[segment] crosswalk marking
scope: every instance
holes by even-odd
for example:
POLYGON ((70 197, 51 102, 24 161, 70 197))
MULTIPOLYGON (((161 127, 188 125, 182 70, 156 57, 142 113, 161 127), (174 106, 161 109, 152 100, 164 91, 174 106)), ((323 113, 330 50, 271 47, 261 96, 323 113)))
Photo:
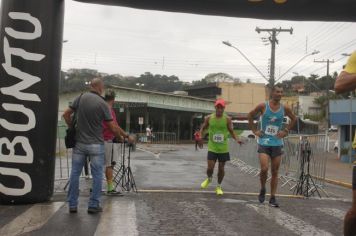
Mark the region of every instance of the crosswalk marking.
POLYGON ((103 212, 101 213, 101 217, 94 236, 103 236, 101 235, 110 236, 122 236, 120 235, 126 236, 130 235, 131 236, 136 236, 138 235, 136 219, 136 212, 135 203, 132 201, 128 201, 124 200, 120 201, 115 201, 107 200, 104 206, 103 212))
POLYGON ((307 235, 320 236, 331 236, 332 234, 328 232, 311 225, 300 219, 282 211, 279 209, 270 207, 266 205, 261 205, 249 204, 246 206, 254 210, 268 219, 273 220, 279 225, 280 225, 288 229, 294 233, 298 235, 303 235, 303 236, 307 235))
POLYGON ((346 211, 344 211, 334 208, 317 208, 317 210, 326 214, 337 218, 341 220, 344 220, 345 214, 346 216, 346 211))
POLYGON ((40 228, 45 224, 46 224, 51 217, 63 206, 64 202, 55 202, 47 204, 37 204, 33 206, 10 222, 0 229, 0 236, 13 236, 22 234, 30 232, 40 228))

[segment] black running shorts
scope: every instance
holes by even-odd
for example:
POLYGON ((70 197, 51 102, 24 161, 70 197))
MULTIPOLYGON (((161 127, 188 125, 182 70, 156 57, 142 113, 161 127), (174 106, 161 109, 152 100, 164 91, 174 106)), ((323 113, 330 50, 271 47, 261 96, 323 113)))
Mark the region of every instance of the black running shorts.
POLYGON ((258 153, 261 153, 266 154, 272 158, 274 158, 282 155, 283 153, 282 146, 266 146, 258 145, 258 153))
POLYGON ((229 153, 216 153, 209 151, 208 152, 208 157, 207 155, 208 160, 210 160, 222 162, 230 161, 230 157, 229 153))

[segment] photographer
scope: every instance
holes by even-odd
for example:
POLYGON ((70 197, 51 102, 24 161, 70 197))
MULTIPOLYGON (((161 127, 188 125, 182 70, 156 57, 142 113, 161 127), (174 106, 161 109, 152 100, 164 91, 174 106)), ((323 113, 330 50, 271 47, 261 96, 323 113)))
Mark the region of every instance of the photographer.
POLYGON ((106 90, 105 96, 104 98, 108 105, 110 109, 111 114, 113 118, 113 121, 120 131, 122 135, 116 138, 115 135, 109 128, 105 120, 103 123, 103 133, 105 152, 105 164, 106 168, 105 172, 107 183, 107 195, 122 195, 118 190, 117 192, 113 186, 113 168, 116 163, 116 158, 120 154, 117 142, 124 142, 124 137, 128 137, 131 142, 133 141, 118 124, 115 112, 113 106, 115 102, 115 98, 116 94, 113 90, 106 90))
POLYGON ((115 135, 117 137, 123 136, 129 139, 129 142, 133 142, 133 139, 128 136, 113 120, 110 110, 107 104, 101 96, 104 91, 104 84, 102 80, 97 77, 90 82, 90 92, 85 93, 77 97, 70 106, 70 107, 65 110, 63 117, 69 128, 73 125, 72 115, 76 112, 76 133, 75 137, 76 143, 73 149, 71 174, 70 176, 68 197, 69 209, 69 213, 77 213, 79 190, 79 177, 81 173, 88 156, 89 156, 90 160, 91 171, 93 178, 92 190, 88 204, 88 213, 93 214, 103 211, 100 205, 101 199, 101 193, 104 162, 104 141, 102 133, 102 123, 105 122, 108 127, 115 135))

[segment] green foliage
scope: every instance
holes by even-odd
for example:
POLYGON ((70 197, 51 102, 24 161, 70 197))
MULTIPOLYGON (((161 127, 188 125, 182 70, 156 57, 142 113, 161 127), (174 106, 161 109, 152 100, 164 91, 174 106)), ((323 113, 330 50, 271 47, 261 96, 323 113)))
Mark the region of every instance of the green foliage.
POLYGON ((61 77, 59 87, 60 93, 64 93, 80 91, 88 89, 88 85, 85 83, 92 80, 93 78, 98 77, 102 78, 106 86, 111 85, 140 89, 165 92, 171 92, 185 89, 192 85, 205 85, 214 82, 222 82, 226 81, 233 82, 237 87, 241 83, 240 79, 234 78, 230 75, 222 72, 209 74, 202 79, 195 81, 191 84, 188 84, 180 81, 178 77, 174 75, 168 76, 167 75, 153 74, 149 72, 145 72, 138 77, 128 76, 126 77, 119 74, 107 74, 101 73, 96 70, 88 69, 71 69, 66 72, 61 72, 61 77))
POLYGON ((218 73, 211 73, 205 76, 203 79, 194 81, 191 83, 195 86, 201 86, 213 83, 220 82, 234 82, 235 85, 241 84, 241 80, 239 78, 235 78, 227 73, 220 72, 218 73))
POLYGON ((94 77, 101 77, 103 80, 105 85, 112 85, 133 88, 149 90, 154 91, 171 92, 183 89, 183 82, 179 80, 178 76, 171 75, 173 76, 160 75, 158 74, 154 75, 149 72, 144 73, 138 77, 125 77, 119 74, 111 75, 100 73, 96 70, 84 69, 70 69, 67 73, 63 72, 61 74, 60 85, 59 87, 60 93, 65 93, 78 91, 82 91, 88 88, 87 82, 91 81, 94 77))
POLYGON ((341 155, 348 155, 349 153, 349 148, 345 147, 343 147, 342 149, 341 147, 340 154, 341 155))
POLYGON ((304 119, 310 119, 308 120, 319 122, 323 120, 325 116, 324 115, 324 114, 313 115, 311 114, 304 114, 304 119))

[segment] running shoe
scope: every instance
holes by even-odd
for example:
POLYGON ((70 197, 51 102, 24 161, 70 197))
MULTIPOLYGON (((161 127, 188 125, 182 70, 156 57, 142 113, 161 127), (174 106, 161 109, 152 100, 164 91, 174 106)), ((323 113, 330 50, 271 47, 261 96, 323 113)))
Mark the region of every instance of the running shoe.
POLYGON ((222 186, 217 186, 215 190, 217 195, 223 195, 223 191, 221 187, 222 186))
POLYGON ((77 213, 77 207, 70 207, 69 209, 69 213, 77 213))
POLYGON ((263 187, 260 191, 260 193, 258 197, 258 199, 260 203, 264 203, 265 199, 266 189, 264 188, 263 187))
POLYGON ((278 209, 279 205, 275 197, 273 196, 272 196, 269 201, 270 206, 275 207, 277 207, 278 209))
POLYGON ((114 196, 120 196, 123 194, 121 192, 114 190, 110 190, 112 191, 107 191, 107 195, 114 196))
POLYGON ((99 207, 89 207, 87 211, 89 214, 95 214, 103 211, 102 207, 98 206, 99 207))
POLYGON ((211 179, 208 178, 206 179, 201 183, 201 187, 202 189, 206 189, 209 185, 211 183, 211 179))

